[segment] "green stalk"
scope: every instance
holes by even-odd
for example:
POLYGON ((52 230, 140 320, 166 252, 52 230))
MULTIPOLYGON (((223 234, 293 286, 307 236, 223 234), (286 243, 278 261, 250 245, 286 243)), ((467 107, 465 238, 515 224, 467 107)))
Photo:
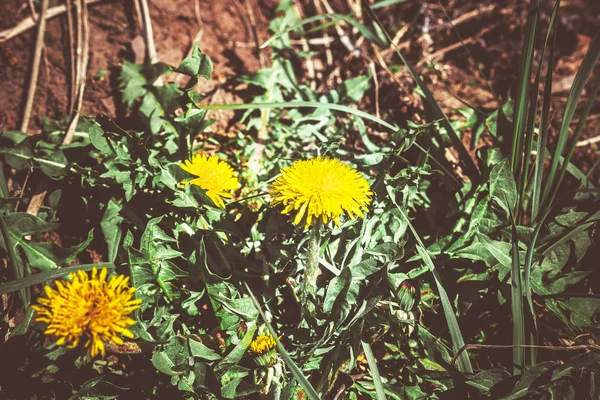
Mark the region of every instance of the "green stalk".
POLYGON ((307 260, 301 290, 301 304, 307 306, 307 301, 310 294, 315 295, 316 291, 316 284, 319 261, 320 240, 321 228, 321 221, 317 220, 313 225, 311 229, 308 246, 307 260))
MULTIPOLYGON (((7 251, 9 261, 13 268, 15 275, 16 280, 20 280, 24 278, 25 274, 25 270, 21 259, 17 255, 15 251, 15 247, 11 239, 9 229, 2 215, 0 215, 0 231, 2 234, 7 251)), ((24 306, 27 308, 29 307, 30 299, 30 291, 28 287, 19 288, 20 295, 24 306)))
POLYGON ((512 339, 513 349, 513 375, 518 375, 524 373, 525 361, 525 349, 523 346, 527 344, 525 340, 525 322, 523 298, 524 297, 523 288, 523 282, 520 263, 519 250, 519 244, 513 212, 509 208, 510 218, 512 227, 511 248, 512 263, 511 274, 511 310, 513 321, 512 339))

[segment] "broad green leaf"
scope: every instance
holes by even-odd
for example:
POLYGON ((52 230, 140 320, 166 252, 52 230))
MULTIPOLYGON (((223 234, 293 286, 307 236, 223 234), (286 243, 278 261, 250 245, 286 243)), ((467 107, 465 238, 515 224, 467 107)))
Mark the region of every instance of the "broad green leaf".
POLYGON ((193 339, 189 338, 188 343, 190 354, 194 357, 196 357, 211 361, 220 360, 223 358, 208 347, 202 343, 193 339))
POLYGON ((124 219, 119 215, 122 208, 121 205, 113 201, 109 201, 105 212, 100 222, 101 227, 108 250, 108 259, 111 263, 115 261, 121 243, 122 231, 120 224, 124 219))
POLYGON ((198 42, 194 42, 191 55, 184 59, 176 70, 178 72, 194 77, 203 77, 208 80, 211 78, 213 67, 211 59, 200 50, 198 42))

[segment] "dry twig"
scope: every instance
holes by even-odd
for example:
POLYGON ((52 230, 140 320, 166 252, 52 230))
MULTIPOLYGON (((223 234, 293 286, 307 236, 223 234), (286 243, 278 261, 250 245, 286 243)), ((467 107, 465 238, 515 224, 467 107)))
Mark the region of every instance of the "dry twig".
POLYGON ((472 344, 467 344, 460 349, 459 349, 452 359, 451 364, 455 365, 457 359, 463 352, 467 350, 490 349, 503 349, 524 348, 531 348, 555 351, 566 351, 589 350, 593 350, 600 351, 600 346, 596 344, 581 345, 565 346, 557 346, 535 345, 494 345, 472 344))
POLYGON ((77 74, 75 64, 75 48, 76 46, 74 32, 73 19, 72 4, 71 0, 66 0, 67 18, 67 23, 69 39, 69 46, 70 68, 70 87, 68 107, 68 114, 71 114, 74 110, 75 103, 75 99, 77 91, 76 84, 77 80, 76 78, 77 74))
POLYGON ((27 132, 32 110, 38 78, 40 62, 44 44, 44 40, 46 21, 46 13, 48 6, 48 0, 42 0, 38 31, 35 47, 31 77, 24 113, 21 129, 22 132, 27 132))
POLYGON ((152 24, 150 16, 149 8, 147 0, 139 0, 140 8, 142 14, 147 53, 149 62, 154 63, 158 62, 158 57, 153 35, 153 31, 152 24))
POLYGON ((86 76, 89 57, 89 38, 90 40, 89 29, 88 12, 87 3, 82 0, 75 0, 77 20, 77 48, 76 52, 77 56, 76 64, 77 74, 76 84, 77 90, 77 96, 75 108, 71 121, 68 127, 62 145, 71 143, 74 134, 79 120, 79 112, 82 107, 86 81, 86 76))
POLYGON ((39 16, 36 11, 35 9, 35 5, 33 1, 34 0, 28 0, 28 4, 30 9, 32 19, 37 23, 39 18, 39 16))
MULTIPOLYGON (((0 32, 0 43, 4 42, 21 34, 36 26, 36 23, 31 16, 26 18, 25 18, 12 28, 5 30, 0 32)), ((48 20, 64 13, 68 10, 66 5, 60 5, 51 8, 47 10, 46 15, 46 20, 48 20)), ((86 0, 86 4, 91 5, 100 2, 104 0, 86 0)))

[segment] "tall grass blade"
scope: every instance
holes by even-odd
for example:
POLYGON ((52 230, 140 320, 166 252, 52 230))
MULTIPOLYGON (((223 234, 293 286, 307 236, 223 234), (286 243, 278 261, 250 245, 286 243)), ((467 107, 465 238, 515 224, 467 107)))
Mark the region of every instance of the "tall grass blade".
POLYGON ((377 400, 386 400, 385 392, 381 378, 374 355, 371 348, 370 344, 366 342, 360 341, 362 346, 366 357, 374 384, 376 392, 376 396, 377 400))
POLYGON ((513 171, 518 188, 522 187, 524 177, 521 173, 523 153, 523 145, 526 134, 526 124, 528 119, 528 115, 531 83, 530 82, 535 48, 537 28, 539 16, 539 0, 532 0, 532 7, 529 11, 525 31, 525 39, 523 43, 522 54, 517 91, 515 101, 515 106, 513 120, 513 136, 511 156, 511 170, 513 171))
POLYGON ((560 4, 560 0, 558 0, 555 5, 548 28, 545 42, 540 61, 540 66, 543 61, 543 57, 549 38, 548 34, 552 36, 552 43, 546 69, 546 74, 544 88, 544 93, 540 118, 540 126, 536 148, 536 155, 532 193, 532 209, 531 220, 535 222, 540 211, 541 194, 543 189, 543 177, 547 144, 549 127, 551 98, 552 94, 552 84, 554 65, 554 54, 556 38, 556 18, 560 4))
POLYGON ((10 196, 10 192, 8 186, 6 177, 4 171, 4 167, 2 163, 0 161, 0 197, 7 198, 11 197, 10 196))
MULTIPOLYGON (((530 91, 530 102, 528 114, 528 121, 526 133, 525 146, 523 157, 523 172, 518 183, 520 198, 521 203, 517 212, 518 217, 521 221, 525 213, 525 207, 522 203, 524 202, 526 192, 530 178, 530 170, 535 129, 537 119, 537 115, 539 92, 539 87, 541 79, 541 74, 547 46, 552 32, 555 32, 554 26, 560 3, 560 0, 558 0, 555 4, 551 18, 547 29, 546 36, 541 52, 539 66, 535 77, 534 84, 530 91), (523 211, 522 215, 519 211, 523 211)), ((553 54, 553 49, 552 47, 550 57, 552 60, 553 54)), ((546 95, 551 95, 551 93, 545 93, 544 100, 546 99, 546 95)), ((536 174, 534 168, 534 184, 536 174)))
MULTIPOLYGON (((559 131, 557 143, 548 172, 542 203, 548 208, 553 200, 554 195, 558 190, 561 180, 556 178, 559 166, 559 158, 563 153, 569 134, 569 127, 571 123, 580 98, 587 81, 594 69, 600 57, 600 29, 591 43, 587 53, 584 57, 575 77, 572 87, 568 96, 559 131)), ((570 160, 565 158, 565 165, 569 164, 570 160)))
MULTIPOLYGON (((533 264, 533 259, 539 235, 547 217, 550 213, 551 209, 549 208, 536 225, 526 252, 524 267, 524 275, 523 277, 524 291, 529 309, 529 316, 532 322, 532 328, 529 333, 529 344, 534 345, 537 343, 538 332, 536 316, 531 294, 531 271, 533 264)), ((529 360, 532 366, 536 364, 537 349, 533 347, 529 349, 529 360)), ((514 228, 512 233, 514 236, 514 228)))
POLYGON ((35 274, 0 285, 0 295, 2 295, 26 288, 49 281, 61 278, 71 273, 79 270, 90 271, 94 267, 100 268, 105 267, 109 269, 114 269, 115 265, 112 263, 99 263, 94 264, 86 264, 56 269, 35 274))
POLYGON ((525 348, 522 346, 525 345, 525 317, 523 303, 524 292, 523 292, 518 240, 516 226, 514 221, 514 217, 511 210, 510 215, 512 228, 511 233, 511 253, 512 259, 511 282, 511 309, 513 321, 513 374, 516 375, 523 373, 525 364, 525 348))
MULTIPOLYGON (((454 311, 451 301, 447 294, 437 271, 429 253, 425 247, 421 239, 408 218, 400 206, 396 203, 395 198, 390 188, 387 188, 390 197, 401 214, 417 243, 416 248, 423 261, 433 275, 439 294, 452 342, 453 351, 456 353, 464 347, 465 343, 457 320, 454 311)), ((463 351, 458 358, 458 369, 464 373, 473 373, 473 369, 467 351, 463 351)))
POLYGON ((579 120, 572 137, 570 145, 564 158, 565 160, 562 165, 558 178, 549 202, 552 203, 557 194, 560 185, 566 175, 568 164, 573 156, 578 142, 580 138, 586 123, 586 121, 594 104, 600 90, 600 77, 598 77, 593 87, 589 93, 588 98, 580 115, 579 120))
POLYGON ((375 122, 394 132, 400 130, 397 126, 390 124, 383 120, 366 112, 342 105, 327 103, 303 101, 292 101, 288 102, 259 103, 237 104, 216 104, 198 105, 198 109, 215 110, 232 110, 253 109, 276 108, 323 108, 347 113, 375 122))
POLYGON ((468 152, 459 135, 453 127, 437 101, 427 86, 393 43, 392 39, 379 20, 368 3, 364 0, 362 0, 362 6, 368 16, 377 24, 388 40, 394 47, 395 52, 405 66, 415 82, 424 95, 425 101, 431 112, 433 118, 440 120, 443 127, 446 131, 451 141, 453 146, 459 154, 461 161, 464 165, 467 173, 473 181, 479 181, 479 172, 474 162, 468 152))
MULTIPOLYGON (((7 251, 8 257, 13 269, 17 281, 23 279, 25 275, 25 268, 22 260, 15 251, 16 247, 13 243, 9 229, 2 215, 0 215, 0 228, 7 251)), ((30 301, 30 291, 28 286, 18 288, 20 296, 24 306, 28 308, 30 301)), ((8 285, 14 281, 1 286, 8 285)))
POLYGON ((303 374, 302 372, 287 352, 279 340, 276 332, 262 309, 260 304, 249 287, 246 282, 243 282, 246 289, 255 306, 260 314, 269 331, 276 343, 276 347, 278 352, 282 357, 287 366, 296 380, 304 390, 308 398, 312 400, 320 400, 317 392, 303 374))

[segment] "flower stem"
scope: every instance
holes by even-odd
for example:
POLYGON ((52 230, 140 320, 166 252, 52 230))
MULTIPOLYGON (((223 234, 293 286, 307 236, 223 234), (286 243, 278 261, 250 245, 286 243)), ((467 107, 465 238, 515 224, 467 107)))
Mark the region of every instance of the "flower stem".
POLYGON ((319 261, 320 239, 321 221, 316 221, 311 230, 308 246, 307 260, 305 268, 304 278, 302 283, 301 292, 301 304, 308 307, 307 301, 310 294, 314 295, 316 291, 316 284, 319 261))

